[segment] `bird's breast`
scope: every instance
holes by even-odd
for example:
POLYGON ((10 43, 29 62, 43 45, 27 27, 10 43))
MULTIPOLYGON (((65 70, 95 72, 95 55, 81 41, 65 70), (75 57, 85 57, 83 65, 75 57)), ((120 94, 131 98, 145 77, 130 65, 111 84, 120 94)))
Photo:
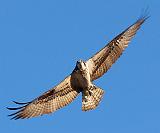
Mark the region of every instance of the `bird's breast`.
POLYGON ((90 79, 90 75, 88 71, 79 71, 75 73, 75 78, 76 78, 78 82, 78 86, 82 88, 86 88, 86 87, 90 86, 91 82, 90 79))

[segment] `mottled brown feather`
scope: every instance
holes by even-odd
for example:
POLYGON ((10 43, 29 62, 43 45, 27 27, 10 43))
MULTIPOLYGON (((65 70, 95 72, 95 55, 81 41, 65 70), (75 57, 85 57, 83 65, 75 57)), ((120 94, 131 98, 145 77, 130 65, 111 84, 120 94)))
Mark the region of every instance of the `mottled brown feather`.
POLYGON ((91 86, 93 87, 89 89, 91 90, 87 90, 82 91, 82 111, 87 111, 95 109, 99 104, 103 96, 104 92, 105 91, 100 88, 96 86, 91 86), (90 93, 88 92, 90 91, 90 93))
POLYGON ((19 111, 10 115, 11 116, 13 116, 12 119, 21 119, 33 117, 45 114, 51 113, 67 105, 72 102, 79 93, 79 91, 74 88, 73 87, 71 84, 71 76, 68 76, 67 78, 58 85, 45 93, 31 102, 27 103, 24 107, 20 108, 7 108, 11 110, 21 109, 19 111))
MULTIPOLYGON (((7 109, 14 110, 18 110, 18 111, 8 116, 12 116, 12 119, 20 119, 29 118, 45 114, 48 114, 53 112, 67 105, 73 101, 78 94, 82 91, 82 110, 85 111, 91 110, 96 108, 100 101, 104 92, 103 90, 95 86, 93 86, 92 90, 85 90, 79 86, 79 82, 80 81, 76 80, 76 75, 74 72, 76 71, 73 71, 73 73, 65 79, 58 85, 40 96, 34 100, 30 102, 25 103, 13 102, 15 103, 23 106, 15 108, 9 108, 7 109)), ((87 63, 89 70, 91 81, 95 80, 103 75, 112 65, 120 56, 125 49, 128 45, 128 44, 142 24, 147 18, 148 17, 141 17, 141 18, 137 20, 134 24, 129 27, 116 37, 101 50, 88 60, 87 63)))
POLYGON ((143 23, 147 18, 148 17, 141 17, 141 18, 137 20, 134 24, 129 27, 120 34, 117 36, 101 50, 97 53, 91 58, 87 61, 88 65, 90 69, 91 79, 92 81, 95 80, 103 75, 103 74, 107 72, 112 65, 117 60, 128 45, 128 44, 132 38, 133 38, 137 31, 143 23))

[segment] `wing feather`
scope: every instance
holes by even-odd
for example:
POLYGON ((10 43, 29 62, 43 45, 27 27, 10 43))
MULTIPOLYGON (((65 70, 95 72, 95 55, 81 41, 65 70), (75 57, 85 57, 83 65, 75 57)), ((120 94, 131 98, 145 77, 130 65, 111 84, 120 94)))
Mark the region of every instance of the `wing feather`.
POLYGON ((101 50, 88 60, 87 63, 89 67, 90 71, 91 79, 92 81, 95 80, 100 77, 109 70, 109 69, 112 65, 117 60, 128 45, 128 44, 132 38, 133 38, 137 31, 144 22, 148 17, 146 17, 144 16, 139 19, 132 25, 125 30, 120 34, 117 36, 101 50))
POLYGON ((7 109, 14 110, 18 110, 18 111, 8 116, 12 116, 12 119, 21 119, 33 117, 45 114, 51 113, 67 105, 72 102, 79 93, 79 91, 72 86, 71 83, 71 76, 69 76, 57 86, 48 91, 31 102, 26 103, 22 103, 14 102, 17 104, 27 104, 21 107, 15 108, 9 108, 7 109))

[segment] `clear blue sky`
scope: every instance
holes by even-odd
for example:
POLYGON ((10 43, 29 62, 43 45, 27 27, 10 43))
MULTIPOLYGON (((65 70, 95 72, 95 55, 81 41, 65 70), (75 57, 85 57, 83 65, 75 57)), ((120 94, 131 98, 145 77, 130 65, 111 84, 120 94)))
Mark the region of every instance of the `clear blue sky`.
POLYGON ((114 0, 48 0, 44 1, 40 0, 0 0, 0 91, 0 96, 1 100, 0 109, 0 122, 1 132, 8 133, 27 133, 36 132, 41 133, 45 132, 62 133, 83 133, 88 132, 95 133, 99 132, 104 133, 160 133, 160 70, 160 43, 160 0, 122 0, 120 1, 114 0), (26 120, 10 121, 7 115, 13 112, 7 110, 5 107, 15 105, 10 101, 14 100, 22 102, 30 101, 51 87, 57 84, 67 76, 74 68, 76 60, 81 59, 87 60, 92 55, 103 47, 106 43, 132 23, 139 17, 143 9, 149 6, 151 16, 142 27, 119 60, 113 66, 109 72, 94 83, 104 89, 106 93, 99 107, 95 110, 88 112, 81 112, 81 95, 70 105, 50 115, 46 115, 26 120))

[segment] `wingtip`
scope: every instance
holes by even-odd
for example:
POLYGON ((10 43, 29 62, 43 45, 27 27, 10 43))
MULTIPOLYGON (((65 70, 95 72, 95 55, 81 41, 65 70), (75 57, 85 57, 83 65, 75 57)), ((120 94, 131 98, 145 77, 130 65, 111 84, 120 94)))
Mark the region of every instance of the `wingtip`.
POLYGON ((151 18, 150 13, 148 5, 147 8, 142 9, 141 14, 138 20, 143 20, 143 22, 150 18, 150 16, 151 18))
POLYGON ((24 108, 25 107, 31 102, 22 103, 14 101, 12 101, 16 104, 21 105, 23 106, 17 107, 6 107, 6 109, 11 110, 19 110, 16 112, 8 115, 8 117, 11 117, 10 121, 11 120, 12 120, 23 119, 23 117, 22 117, 20 112, 22 112, 24 108))
POLYGON ((10 107, 7 107, 8 110, 16 110, 24 108, 26 105, 24 106, 14 108, 10 107))
POLYGON ((16 120, 20 119, 20 117, 16 115, 17 116, 15 116, 9 119, 12 120, 16 120))
POLYGON ((11 101, 15 103, 15 104, 22 105, 27 104, 31 102, 26 102, 24 103, 15 101, 11 101))

